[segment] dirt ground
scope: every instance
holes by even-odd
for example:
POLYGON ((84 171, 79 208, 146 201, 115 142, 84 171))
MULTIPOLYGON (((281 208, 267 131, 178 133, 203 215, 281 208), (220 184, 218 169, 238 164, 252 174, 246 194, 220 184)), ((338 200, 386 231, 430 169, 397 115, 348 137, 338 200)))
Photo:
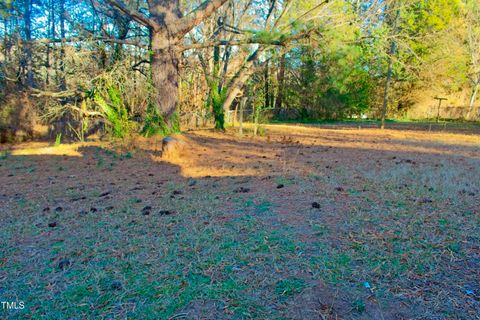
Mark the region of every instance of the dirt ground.
POLYGON ((268 125, 263 137, 239 136, 232 128, 224 134, 207 130, 187 132, 180 137, 186 147, 180 154, 165 159, 160 156, 161 140, 138 138, 128 143, 128 148, 113 143, 93 142, 55 146, 40 142, 1 147, 0 178, 0 300, 24 302, 26 308, 19 310, 0 310, 0 318, 82 319, 86 318, 193 319, 480 319, 480 129, 415 127, 408 124, 387 129, 330 126, 268 125))

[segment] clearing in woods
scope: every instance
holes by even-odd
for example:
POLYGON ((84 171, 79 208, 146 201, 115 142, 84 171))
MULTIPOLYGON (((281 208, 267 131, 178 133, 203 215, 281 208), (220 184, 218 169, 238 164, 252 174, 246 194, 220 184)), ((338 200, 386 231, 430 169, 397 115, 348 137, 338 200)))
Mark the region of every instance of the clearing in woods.
POLYGON ((236 318, 351 319, 456 318, 478 320, 480 309, 480 129, 433 131, 408 126, 386 130, 365 128, 268 125, 266 136, 240 138, 231 132, 223 134, 205 130, 186 133, 182 137, 187 147, 181 155, 164 160, 156 155, 161 141, 137 139, 134 150, 126 151, 96 141, 84 144, 52 146, 42 143, 16 145, 2 152, 0 163, 0 243, 0 294, 3 299, 25 301, 25 310, 9 311, 12 318, 44 317, 50 319, 83 318, 171 318, 226 319, 236 318))

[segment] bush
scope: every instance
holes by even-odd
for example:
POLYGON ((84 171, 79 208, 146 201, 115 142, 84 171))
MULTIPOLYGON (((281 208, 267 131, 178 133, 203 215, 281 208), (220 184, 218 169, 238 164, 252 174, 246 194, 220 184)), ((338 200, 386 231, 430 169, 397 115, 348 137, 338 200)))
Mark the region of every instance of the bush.
POLYGON ((22 93, 14 96, 8 96, 0 101, 2 105, 0 112, 0 143, 11 142, 19 142, 28 140, 33 138, 34 128, 36 121, 36 111, 34 106, 26 93, 22 93))

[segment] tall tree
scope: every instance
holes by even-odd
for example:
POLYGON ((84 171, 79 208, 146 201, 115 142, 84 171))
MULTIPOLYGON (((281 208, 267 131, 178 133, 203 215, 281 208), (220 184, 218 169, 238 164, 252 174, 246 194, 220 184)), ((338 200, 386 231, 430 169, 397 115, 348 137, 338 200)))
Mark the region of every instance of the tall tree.
POLYGON ((151 31, 151 77, 154 93, 154 100, 165 122, 170 125, 171 118, 176 110, 178 101, 179 75, 179 56, 181 51, 179 47, 182 43, 184 36, 199 24, 211 15, 228 0, 209 0, 204 2, 198 7, 186 16, 182 16, 179 0, 148 0, 148 6, 149 16, 144 15, 143 13, 128 6, 120 0, 106 0, 106 3, 128 17, 146 27, 151 31))
POLYGON ((392 80, 393 74, 393 61, 395 53, 396 53, 397 43, 395 38, 398 31, 398 23, 400 16, 400 10, 397 6, 399 5, 394 1, 389 8, 390 12, 387 16, 387 22, 391 30, 392 30, 390 35, 391 39, 390 42, 390 46, 388 54, 388 63, 383 98, 383 103, 381 113, 381 129, 384 129, 385 125, 385 121, 388 109, 389 96, 389 92, 392 80))
POLYGON ((59 78, 59 86, 62 91, 66 90, 65 71, 65 44, 63 40, 64 39, 66 38, 65 19, 65 13, 66 15, 65 6, 65 0, 60 0, 59 3, 59 7, 60 13, 59 11, 60 31, 60 36, 62 40, 61 45, 60 53, 60 57, 59 78))
POLYGON ((282 53, 280 57, 279 68, 277 73, 278 91, 276 98, 274 107, 276 116, 279 116, 281 112, 284 98, 284 84, 285 80, 286 58, 286 54, 282 53))
POLYGON ((29 87, 34 87, 34 81, 33 60, 32 37, 32 21, 31 17, 32 13, 32 0, 24 0, 24 8, 23 12, 24 26, 24 54, 22 64, 25 69, 25 85, 29 87))

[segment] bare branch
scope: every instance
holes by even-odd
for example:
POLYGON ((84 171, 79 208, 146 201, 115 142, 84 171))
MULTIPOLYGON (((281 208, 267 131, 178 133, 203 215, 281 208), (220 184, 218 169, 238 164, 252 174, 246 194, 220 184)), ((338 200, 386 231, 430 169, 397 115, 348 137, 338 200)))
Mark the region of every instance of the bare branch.
POLYGON ((285 27, 281 28, 282 31, 293 25, 299 21, 303 18, 307 16, 311 13, 315 11, 321 7, 326 4, 328 4, 329 0, 324 0, 317 5, 311 9, 307 11, 291 22, 287 25, 285 27))
POLYGON ((186 34, 203 21, 210 16, 228 0, 207 0, 194 10, 179 20, 176 24, 174 28, 178 36, 182 36, 186 34))
POLYGON ((179 51, 184 51, 194 49, 200 49, 218 46, 236 46, 250 44, 259 44, 278 45, 282 45, 282 42, 274 40, 267 42, 269 43, 265 43, 259 42, 259 41, 252 38, 253 39, 235 40, 222 40, 207 42, 190 44, 190 45, 181 46, 179 51))
POLYGON ((112 38, 100 37, 71 37, 73 38, 55 39, 40 39, 35 41, 38 43, 67 43, 82 42, 97 41, 101 41, 109 43, 115 43, 127 45, 130 45, 142 48, 147 48, 147 45, 140 42, 133 42, 131 41, 112 38))
POLYGON ((105 115, 100 112, 96 111, 92 111, 84 110, 73 105, 68 105, 67 107, 75 111, 76 111, 80 114, 87 117, 94 117, 96 116, 101 117, 105 117, 103 116, 105 115))
POLYGON ((65 98, 77 96, 80 96, 84 94, 83 92, 76 90, 70 90, 57 92, 40 90, 39 89, 31 88, 32 92, 33 92, 32 95, 38 97, 42 97, 61 98, 65 98))
POLYGON ((125 15, 132 18, 132 19, 146 27, 150 27, 156 30, 160 29, 160 27, 156 22, 137 11, 132 9, 129 9, 122 1, 112 0, 105 0, 106 3, 113 7, 117 9, 125 15))
POLYGON ((199 49, 212 47, 219 46, 235 46, 251 44, 257 44, 269 46, 284 46, 293 41, 301 39, 306 37, 311 34, 315 30, 309 29, 294 35, 280 39, 265 40, 254 38, 256 37, 251 38, 236 40, 222 40, 207 42, 199 43, 195 43, 188 45, 180 46, 178 50, 183 51, 194 49, 199 49))
POLYGON ((151 62, 147 60, 142 60, 136 63, 132 66, 132 69, 137 70, 138 70, 138 67, 142 64, 148 64, 151 62))

